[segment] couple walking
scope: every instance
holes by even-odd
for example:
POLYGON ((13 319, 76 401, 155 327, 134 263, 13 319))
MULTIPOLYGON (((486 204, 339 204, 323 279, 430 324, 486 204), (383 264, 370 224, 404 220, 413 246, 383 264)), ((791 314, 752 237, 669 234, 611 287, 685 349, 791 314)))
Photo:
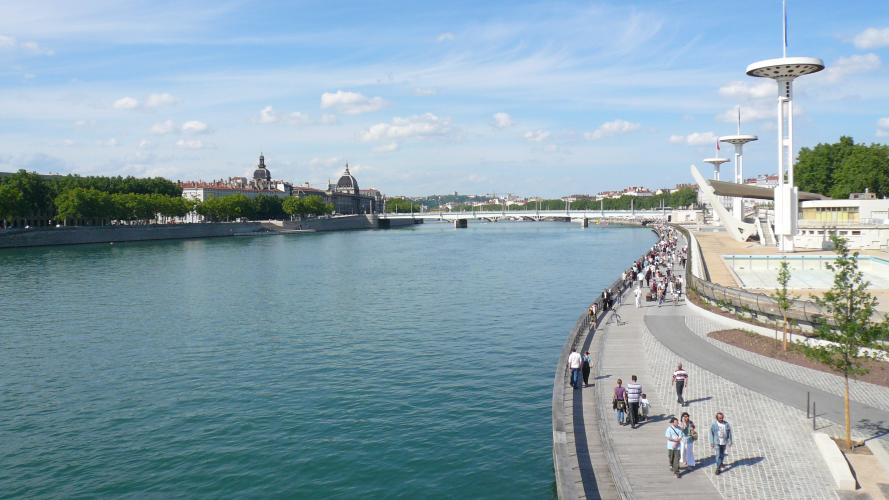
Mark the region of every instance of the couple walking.
MULTIPOLYGON (((680 464, 684 463, 688 472, 696 466, 694 455, 694 443, 699 439, 695 424, 691 420, 688 412, 683 412, 679 420, 675 417, 670 418, 670 424, 665 433, 667 441, 668 460, 672 471, 676 478, 680 478, 680 464)), ((716 456, 716 464, 715 475, 719 475, 723 467, 727 448, 732 445, 733 438, 731 425, 726 421, 722 412, 718 412, 710 428, 709 437, 711 448, 716 456)))
POLYGON ((588 351, 582 356, 577 352, 577 348, 575 346, 569 356, 567 361, 568 367, 571 372, 570 385, 575 389, 581 389, 580 380, 581 373, 583 378, 583 387, 589 386, 589 377, 592 363, 590 352, 588 351))
POLYGON ((631 429, 636 429, 642 419, 647 418, 649 403, 645 394, 642 393, 642 385, 638 383, 636 375, 631 375, 631 382, 624 388, 622 379, 617 379, 617 385, 614 390, 613 401, 613 408, 616 412, 617 418, 619 425, 631 425, 631 429))

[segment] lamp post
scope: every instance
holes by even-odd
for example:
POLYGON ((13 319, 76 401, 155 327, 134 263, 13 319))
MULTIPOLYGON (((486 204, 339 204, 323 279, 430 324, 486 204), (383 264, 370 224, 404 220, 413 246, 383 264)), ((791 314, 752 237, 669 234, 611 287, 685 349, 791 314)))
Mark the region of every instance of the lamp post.
MULTIPOLYGON (((740 133, 741 114, 740 105, 738 108, 738 118, 737 131, 736 135, 723 136, 719 138, 719 142, 724 142, 733 145, 735 150, 734 171, 734 182, 738 184, 743 184, 743 148, 744 144, 758 140, 757 136, 753 135, 744 135, 740 133)), ((733 198, 733 215, 739 220, 743 221, 743 198, 739 197, 733 198)))

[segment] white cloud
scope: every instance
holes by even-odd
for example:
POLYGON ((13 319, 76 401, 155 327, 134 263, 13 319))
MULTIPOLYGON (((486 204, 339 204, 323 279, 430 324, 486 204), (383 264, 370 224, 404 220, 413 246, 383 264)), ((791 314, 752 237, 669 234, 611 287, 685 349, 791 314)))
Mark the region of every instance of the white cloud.
POLYGON ((260 112, 258 120, 258 123, 263 124, 269 124, 278 122, 279 118, 277 113, 272 106, 265 106, 260 112))
POLYGON ((174 104, 179 101, 172 95, 168 93, 151 93, 147 98, 144 105, 147 108, 157 108, 174 104))
POLYGON ((671 135, 668 142, 675 144, 686 144, 695 146, 711 144, 715 145, 718 137, 712 132, 694 132, 687 135, 671 135))
POLYGON ((528 131, 524 134, 524 138, 529 141, 534 142, 541 142, 546 140, 550 137, 551 133, 548 131, 540 129, 542 130, 528 131))
POLYGON ((872 53, 860 55, 854 55, 837 59, 834 63, 827 68, 826 72, 828 81, 832 82, 836 82, 849 75, 868 72, 881 68, 882 62, 879 56, 872 53))
POLYGON ((192 134, 199 134, 207 132, 209 128, 207 124, 203 122, 195 120, 191 120, 193 121, 188 121, 182 124, 181 129, 183 133, 192 134))
POLYGON ((288 115, 287 122, 293 125, 302 125, 306 124, 310 122, 310 118, 308 115, 301 112, 293 112, 288 115))
POLYGON ((449 32, 443 32, 436 37, 436 41, 440 43, 452 41, 455 39, 455 35, 453 33, 449 32))
POLYGON ((323 167, 325 168, 342 163, 342 159, 339 157, 332 157, 324 158, 314 157, 309 160, 309 166, 314 168, 323 167))
POLYGON ((720 87, 719 94, 726 97, 741 98, 759 98, 772 97, 777 95, 777 86, 772 80, 755 83, 750 83, 738 81, 731 82, 720 87))
POLYGON ((321 117, 320 123, 323 125, 333 125, 337 123, 337 119, 336 115, 330 114, 323 114, 321 117))
POLYGON ((414 95, 421 96, 428 96, 435 95, 437 94, 437 90, 432 88, 414 88, 413 91, 414 95))
POLYGON ((192 139, 181 139, 176 142, 176 146, 183 149, 189 149, 193 150, 204 149, 205 145, 202 140, 192 139))
POLYGON ((396 117, 389 123, 379 123, 362 132, 360 136, 362 141, 374 141, 413 138, 421 138, 445 135, 450 131, 450 120, 446 118, 441 118, 431 113, 404 118, 396 117))
POLYGON ((54 51, 43 47, 34 41, 27 41, 19 42, 15 37, 4 35, 0 35, 0 49, 12 50, 16 49, 33 54, 50 56, 54 54, 54 51))
POLYGON ((387 153, 396 151, 398 148, 398 144, 394 142, 386 144, 384 144, 376 147, 372 150, 377 153, 387 153))
POLYGON ((128 110, 137 108, 140 104, 138 100, 132 97, 127 96, 121 98, 114 101, 113 106, 116 109, 124 109, 128 110))
POLYGON ((585 133, 584 137, 589 140, 598 140, 607 137, 629 133, 639 129, 641 124, 618 119, 613 121, 603 123, 594 131, 585 133))
POLYGON ((326 92, 322 94, 320 104, 322 109, 327 109, 332 108, 341 113, 348 114, 358 114, 377 111, 386 106, 387 102, 380 97, 375 97, 369 98, 359 93, 347 91, 338 90, 334 93, 326 92))
POLYGON ((74 140, 70 139, 66 139, 62 141, 63 145, 67 147, 71 147, 75 145, 76 143, 74 140))
POLYGON ((174 132, 176 125, 172 120, 167 120, 154 124, 150 129, 150 133, 157 135, 165 135, 174 132))
POLYGON ((141 139, 138 145, 139 150, 140 149, 147 149, 153 146, 153 144, 150 140, 146 139, 141 139))
POLYGON ((514 125, 513 119, 508 113, 502 112, 498 112, 493 115, 494 123, 495 127, 502 129, 510 127, 514 125))
POLYGON ((878 120, 877 125, 876 136, 881 137, 889 137, 889 117, 885 117, 878 120))
POLYGON ((104 147, 116 147, 119 145, 119 141, 115 138, 110 138, 106 140, 101 140, 97 142, 97 145, 104 147))
POLYGON ((889 46, 889 27, 885 28, 869 28, 858 34, 854 39, 855 46, 861 49, 871 49, 889 46))

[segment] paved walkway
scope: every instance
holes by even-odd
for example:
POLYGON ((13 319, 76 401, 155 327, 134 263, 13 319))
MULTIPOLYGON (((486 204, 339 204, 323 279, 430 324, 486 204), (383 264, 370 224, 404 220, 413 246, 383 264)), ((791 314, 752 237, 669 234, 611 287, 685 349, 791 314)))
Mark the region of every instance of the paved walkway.
MULTIPOLYGON (((818 416, 836 422, 842 422, 845 418, 842 398, 816 388, 776 374, 737 358, 714 346, 693 333, 686 325, 684 316, 645 317, 645 322, 648 329, 659 341, 682 358, 741 386, 806 412, 806 393, 810 392, 813 400, 817 402, 818 416)), ((853 424, 861 431, 868 433, 874 438, 889 433, 889 413, 870 406, 851 401, 853 424)))

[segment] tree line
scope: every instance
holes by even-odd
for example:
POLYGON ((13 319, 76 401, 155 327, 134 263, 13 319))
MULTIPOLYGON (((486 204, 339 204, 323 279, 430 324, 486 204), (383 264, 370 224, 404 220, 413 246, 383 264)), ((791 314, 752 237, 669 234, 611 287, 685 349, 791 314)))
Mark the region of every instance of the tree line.
POLYGON ((869 191, 875 193, 879 198, 889 195, 889 146, 875 143, 868 145, 855 143, 852 137, 842 136, 838 142, 832 144, 820 143, 813 148, 801 148, 794 171, 796 182, 800 190, 823 194, 836 199, 847 199, 851 193, 869 191))
POLYGON ((283 198, 274 196, 262 195, 252 198, 242 194, 237 194, 230 196, 211 198, 201 202, 195 202, 195 211, 207 220, 219 222, 236 220, 241 218, 278 220, 295 216, 323 215, 332 213, 334 209, 332 204, 324 202, 320 196, 292 197, 283 198))
POLYGON ((181 187, 174 182, 161 178, 59 176, 47 177, 21 170, 14 174, 0 179, 0 221, 4 227, 12 220, 19 219, 53 221, 59 224, 103 224, 114 221, 147 223, 158 219, 162 221, 195 212, 212 221, 229 221, 241 218, 258 219, 281 219, 292 216, 320 215, 333 212, 333 206, 318 196, 299 198, 262 195, 252 198, 240 194, 201 201, 182 197, 181 187))

